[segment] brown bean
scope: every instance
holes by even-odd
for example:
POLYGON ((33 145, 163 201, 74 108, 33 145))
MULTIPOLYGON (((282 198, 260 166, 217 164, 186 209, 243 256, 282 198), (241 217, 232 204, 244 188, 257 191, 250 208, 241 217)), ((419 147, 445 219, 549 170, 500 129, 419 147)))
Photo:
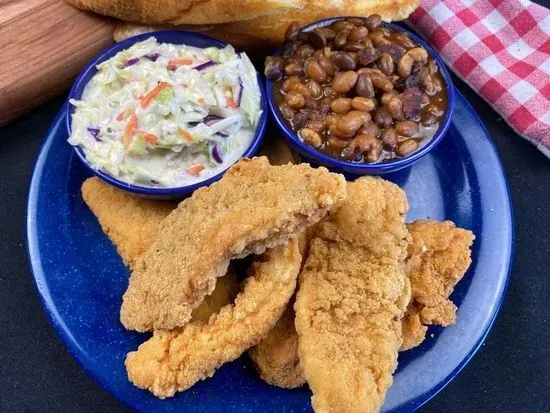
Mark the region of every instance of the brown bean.
POLYGON ((369 98, 373 98, 375 95, 374 88, 371 80, 369 76, 365 74, 360 74, 358 77, 355 89, 358 96, 369 98))
POLYGON ((418 142, 413 139, 409 139, 399 143, 396 149, 396 154, 399 156, 403 157, 408 155, 415 151, 418 147, 419 146, 418 142))
POLYGON ((338 93, 331 87, 329 86, 327 86, 323 88, 323 95, 328 98, 333 99, 337 98, 338 97, 338 93))
POLYGON ((378 65, 380 69, 386 76, 390 76, 394 71, 394 63, 392 57, 387 53, 382 53, 379 58, 378 63, 378 65))
POLYGON ((352 89, 355 85, 357 81, 358 77, 357 72, 351 71, 346 71, 344 72, 339 72, 334 78, 332 86, 334 90, 338 93, 345 93, 352 89))
POLYGON ((382 95, 380 99, 381 103, 387 105, 392 97, 397 96, 398 92, 396 90, 392 90, 390 91, 382 94, 382 95))
POLYGON ((344 31, 340 31, 336 36, 333 42, 333 45, 335 49, 341 49, 347 42, 349 31, 345 30, 344 31))
POLYGON ((351 110, 351 106, 352 100, 348 98, 338 98, 334 100, 333 100, 330 105, 332 111, 339 114, 343 114, 347 113, 351 110))
POLYGON ((381 90, 385 92, 387 92, 393 89, 393 84, 390 79, 383 75, 371 75, 371 79, 374 87, 381 90))
POLYGON ((320 30, 324 34, 326 39, 329 41, 335 39, 337 32, 332 29, 329 27, 322 27, 317 30, 320 30))
POLYGON ((292 125, 294 130, 299 130, 306 126, 306 125, 308 121, 308 117, 307 113, 301 111, 297 113, 296 113, 294 117, 292 119, 292 125))
POLYGON ((312 129, 308 128, 304 128, 300 131, 300 135, 305 143, 315 148, 319 148, 322 144, 322 140, 321 136, 317 132, 312 129))
POLYGON ((357 131, 357 135, 368 135, 370 136, 377 137, 379 133, 379 129, 375 122, 370 122, 365 125, 365 124, 357 131))
POLYGON ((323 56, 318 59, 318 63, 329 76, 332 76, 335 72, 335 68, 331 60, 328 56, 323 56))
POLYGON ((315 99, 321 98, 322 94, 322 88, 318 82, 314 80, 310 80, 309 82, 308 80, 307 86, 311 93, 311 97, 315 99))
POLYGON ((334 128, 336 125, 339 119, 339 116, 337 115, 328 115, 326 121, 327 119, 327 126, 330 128, 334 128))
POLYGON ((352 30, 355 26, 352 24, 344 20, 340 20, 333 23, 332 26, 333 30, 337 31, 338 32, 343 31, 347 31, 352 30))
POLYGON ((348 143, 347 141, 339 138, 335 136, 330 136, 327 141, 328 145, 333 148, 338 149, 342 149, 346 147, 348 143))
POLYGON ((397 120, 403 120, 404 118, 403 107, 403 103, 400 98, 396 97, 398 96, 394 96, 389 99, 388 105, 387 103, 388 110, 392 117, 397 120))
POLYGON ((326 46, 327 42, 326 34, 319 28, 317 28, 310 32, 309 31, 309 36, 308 38, 310 43, 315 47, 319 49, 323 48, 326 46))
POLYGON ((281 88, 282 91, 287 92, 290 90, 292 85, 296 83, 301 83, 301 81, 299 77, 297 76, 292 76, 290 77, 289 77, 283 81, 281 88))
POLYGON ((351 17, 353 18, 348 18, 347 21, 348 22, 353 25, 356 26, 361 26, 365 24, 365 20, 361 18, 355 17, 351 17))
POLYGON ((380 69, 368 67, 365 67, 358 70, 359 75, 360 74, 366 74, 370 76, 372 75, 385 76, 380 69))
POLYGON ((300 45, 295 52, 295 55, 299 57, 304 59, 307 58, 313 54, 315 50, 309 45, 307 44, 303 44, 305 45, 300 45))
POLYGON ((416 122, 408 120, 403 120, 405 121, 398 122, 395 126, 396 131, 399 135, 407 137, 410 137, 417 136, 419 132, 419 126, 416 122))
POLYGON ((402 78, 406 78, 411 74, 413 65, 416 62, 422 63, 426 63, 428 58, 428 54, 426 50, 420 47, 416 47, 407 51, 400 59, 397 65, 397 69, 398 73, 402 78))
POLYGON ((383 32, 378 29, 376 31, 372 32, 369 33, 368 36, 372 43, 375 47, 386 46, 391 45, 392 43, 384 34, 383 32))
POLYGON ((349 159, 353 159, 359 154, 363 153, 367 162, 373 162, 377 161, 382 149, 382 143, 377 139, 371 136, 367 135, 358 135, 351 141, 343 152, 343 156, 349 159))
POLYGON ((285 96, 285 101, 288 105, 290 107, 295 110, 303 108, 305 104, 305 100, 304 96, 296 92, 290 91, 285 96))
POLYGON ((355 42, 359 42, 365 38, 368 37, 368 29, 364 26, 358 26, 350 31, 348 38, 350 41, 355 42))
POLYGON ((376 29, 381 25, 382 19, 380 15, 376 14, 371 14, 373 15, 368 16, 365 21, 365 24, 368 29, 368 30, 372 31, 376 29))
POLYGON ((317 61, 312 60, 308 60, 306 63, 305 71, 308 77, 322 84, 327 80, 327 74, 317 61))
POLYGON ((339 118, 335 128, 336 132, 335 135, 343 137, 353 137, 358 129, 362 126, 363 122, 363 117, 355 112, 351 112, 339 118))
POLYGON ((292 55, 295 51, 297 47, 297 44, 295 43, 286 43, 283 48, 282 57, 286 58, 292 55))
POLYGON ((374 118, 376 123, 381 127, 386 127, 391 125, 392 123, 392 117, 388 110, 386 106, 380 106, 376 111, 374 118))
POLYGON ((384 128, 381 132, 381 138, 385 146, 390 149, 394 149, 396 146, 398 141, 398 137, 396 132, 394 128, 392 127, 386 127, 388 128, 384 128))
POLYGON ((332 60, 335 66, 342 70, 355 70, 356 66, 356 63, 354 59, 350 54, 345 52, 337 52, 332 55, 332 60))
POLYGON ((297 39, 299 31, 300 31, 300 26, 298 22, 297 21, 293 21, 287 28, 285 32, 285 42, 291 42, 297 39))
POLYGON ((437 64, 435 60, 431 58, 429 59, 428 60, 428 67, 430 71, 431 74, 437 73, 439 69, 437 64))
POLYGON ((303 62, 293 61, 289 62, 291 63, 287 63, 284 69, 285 73, 290 76, 296 75, 300 75, 303 71, 303 62))
POLYGON ((374 99, 370 98, 362 97, 354 97, 351 101, 351 106, 355 109, 362 111, 368 112, 372 111, 375 107, 376 105, 374 99))
POLYGON ((311 95, 311 90, 304 84, 300 81, 300 82, 293 83, 290 87, 289 92, 293 92, 301 94, 305 98, 310 98, 312 94, 311 95))
POLYGON ((357 42, 351 42, 349 41, 343 46, 343 50, 350 52, 358 52, 364 49, 365 47, 366 46, 361 43, 357 42))
POLYGON ((294 110, 286 103, 281 103, 283 104, 279 105, 279 109, 281 112, 281 113, 285 119, 289 120, 293 118, 295 114, 294 110))
POLYGON ((365 46, 365 48, 372 48, 374 47, 372 41, 367 37, 366 37, 360 41, 361 44, 365 46))
POLYGON ((430 99, 428 95, 424 93, 423 92, 420 96, 420 103, 423 105, 427 105, 430 101, 430 99))
POLYGON ((307 125, 310 128, 314 130, 319 133, 320 133, 324 132, 327 128, 327 123, 325 118, 321 119, 310 119, 307 125))
POLYGON ((314 59, 318 60, 324 56, 325 56, 324 49, 317 49, 319 50, 315 50, 315 52, 310 56, 313 60, 314 59))
POLYGON ((275 80, 279 79, 283 75, 284 67, 284 58, 278 57, 268 56, 265 61, 265 65, 264 74, 267 78, 271 80, 275 80))
POLYGON ((376 49, 372 48, 365 48, 358 52, 358 61, 359 65, 364 66, 366 66, 374 62, 378 59, 380 55, 380 51, 376 49))
POLYGON ((351 110, 349 113, 350 116, 357 116, 361 118, 364 124, 367 124, 371 119, 371 117, 370 113, 362 111, 356 110, 351 110))
POLYGON ((397 33, 394 35, 394 39, 396 39, 400 44, 406 48, 413 48, 417 46, 417 45, 407 34, 403 33, 397 33))

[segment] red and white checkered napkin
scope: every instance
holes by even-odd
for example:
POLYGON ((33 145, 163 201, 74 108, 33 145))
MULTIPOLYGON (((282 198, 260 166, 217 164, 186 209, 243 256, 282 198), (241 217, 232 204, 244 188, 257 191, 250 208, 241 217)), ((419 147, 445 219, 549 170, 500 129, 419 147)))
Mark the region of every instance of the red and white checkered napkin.
POLYGON ((453 71, 479 94, 521 135, 537 146, 550 159, 550 10, 526 0, 422 0, 421 5, 409 18, 412 25, 440 54, 453 71))

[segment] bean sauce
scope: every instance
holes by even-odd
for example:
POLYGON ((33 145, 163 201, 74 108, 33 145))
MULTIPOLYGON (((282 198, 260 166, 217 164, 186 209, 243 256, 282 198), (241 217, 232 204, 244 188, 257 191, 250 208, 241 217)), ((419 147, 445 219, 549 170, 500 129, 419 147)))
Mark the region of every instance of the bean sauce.
POLYGON ((329 26, 306 33, 300 31, 296 21, 288 27, 283 56, 266 58, 265 75, 274 82, 274 94, 278 107, 286 121, 305 143, 333 157, 356 162, 375 163, 409 156, 432 139, 444 117, 447 107, 447 98, 444 80, 435 61, 424 48, 416 43, 407 34, 388 28, 377 14, 364 18, 341 19, 329 26))

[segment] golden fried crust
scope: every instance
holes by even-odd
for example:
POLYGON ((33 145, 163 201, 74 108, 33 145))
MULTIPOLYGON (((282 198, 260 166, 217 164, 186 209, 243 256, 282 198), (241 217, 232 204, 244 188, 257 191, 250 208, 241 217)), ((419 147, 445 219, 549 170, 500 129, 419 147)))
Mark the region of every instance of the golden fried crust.
POLYGON ((313 393, 312 403, 315 412, 373 412, 378 411, 392 382, 392 375, 397 366, 397 353, 401 343, 401 321, 410 298, 410 286, 404 270, 408 236, 404 221, 408 206, 404 192, 396 185, 378 178, 365 177, 348 184, 349 197, 335 207, 328 218, 317 226, 316 236, 311 243, 308 257, 301 275, 301 283, 295 303, 296 317, 295 325, 299 336, 299 355, 304 374, 313 393))
POLYGON ((139 331, 159 329, 171 329, 184 325, 189 321, 192 311, 214 288, 216 278, 225 274, 230 259, 243 257, 251 253, 257 254, 286 242, 289 238, 294 237, 306 227, 319 221, 337 201, 343 199, 346 194, 345 180, 341 175, 330 173, 324 168, 313 169, 308 164, 277 166, 271 166, 265 157, 242 159, 229 170, 220 181, 196 191, 163 220, 157 237, 152 245, 139 260, 131 276, 128 289, 124 295, 121 311, 121 321, 126 328, 139 331))
POLYGON ((404 339, 403 350, 414 347, 423 341, 426 330, 425 325, 435 324, 443 326, 454 324, 456 317, 456 307, 449 297, 457 283, 461 280, 471 263, 471 252, 470 248, 475 238, 471 231, 456 227, 454 223, 450 221, 439 222, 427 220, 420 220, 408 225, 408 229, 411 234, 413 242, 409 245, 407 267, 412 288, 413 295, 411 314, 407 321, 408 325, 404 339))
POLYGON ((88 178, 83 184, 81 191, 84 200, 97 218, 103 230, 115 245, 125 264, 132 269, 138 257, 142 255, 152 243, 157 235, 160 224, 165 217, 176 207, 176 203, 155 201, 135 196, 105 183, 96 177, 88 178))
MULTIPOLYGON (((99 221, 104 231, 114 244, 127 266, 132 268, 137 259, 152 243, 157 234, 160 222, 176 207, 175 203, 148 200, 117 189, 103 182, 96 177, 88 178, 83 184, 82 193, 85 201, 99 221)), ((191 319, 206 321, 223 306, 232 303, 238 291, 239 283, 236 273, 230 267, 226 275, 219 279, 213 292, 193 311, 191 319)))
POLYGON ((413 304, 408 306, 405 316, 402 321, 402 330, 403 342, 400 348, 400 351, 405 351, 413 348, 419 345, 424 341, 427 329, 427 327, 422 324, 418 310, 413 304))
POLYGON ((129 380, 138 387, 146 389, 161 398, 173 396, 177 391, 183 391, 202 379, 212 376, 218 367, 239 357, 242 353, 265 337, 268 332, 280 317, 294 291, 301 260, 297 240, 291 240, 286 245, 267 251, 252 264, 248 277, 244 282, 243 292, 238 295, 233 305, 225 306, 206 323, 193 322, 180 329, 172 331, 156 331, 151 339, 141 345, 137 351, 128 354, 126 364, 129 380))
POLYGON ((207 24, 231 22, 254 18, 290 8, 299 8, 301 0, 65 0, 70 4, 78 8, 86 10, 132 22, 151 24, 170 24, 174 25, 185 24, 207 24))
MULTIPOLYGON (((385 21, 394 21, 406 19, 419 6, 420 0, 340 0, 336 1, 300 0, 301 7, 283 9, 251 19, 240 19, 226 24, 214 25, 192 26, 202 23, 196 22, 181 22, 182 24, 191 23, 177 28, 187 30, 198 31, 223 40, 239 48, 249 49, 265 49, 266 45, 274 46, 283 42, 286 29, 291 22, 298 21, 302 26, 324 18, 343 16, 368 16, 375 13, 381 15, 385 21)), ((137 25, 123 23, 115 28, 115 40, 120 41, 132 35, 165 28, 175 28, 172 26, 154 27, 143 24, 137 25)))
POLYGON ((294 325, 295 315, 293 307, 293 300, 288 305, 281 317, 265 338, 256 346, 250 349, 248 353, 257 369, 262 379, 268 383, 283 388, 296 388, 305 384, 305 379, 299 362, 298 349, 298 337, 294 325))

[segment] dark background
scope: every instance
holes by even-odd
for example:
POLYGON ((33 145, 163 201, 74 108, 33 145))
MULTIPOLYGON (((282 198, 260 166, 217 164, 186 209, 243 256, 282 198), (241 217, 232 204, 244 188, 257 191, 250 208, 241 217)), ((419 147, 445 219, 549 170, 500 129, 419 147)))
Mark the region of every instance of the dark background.
MULTIPOLYGON (((550 412, 550 283, 547 278, 550 268, 550 161, 533 146, 521 138, 481 99, 463 83, 455 79, 456 85, 472 104, 487 127, 500 153, 509 183, 514 207, 516 236, 514 265, 506 297, 499 315, 484 344, 458 377, 451 382, 437 397, 419 411, 424 412, 550 412)), ((0 129, 0 321, 1 332, 0 353, 0 412, 128 412, 126 408, 104 391, 76 364, 54 332, 41 308, 27 261, 25 238, 25 218, 28 187, 33 168, 43 137, 64 99, 60 98, 46 104, 15 122, 0 129)))

